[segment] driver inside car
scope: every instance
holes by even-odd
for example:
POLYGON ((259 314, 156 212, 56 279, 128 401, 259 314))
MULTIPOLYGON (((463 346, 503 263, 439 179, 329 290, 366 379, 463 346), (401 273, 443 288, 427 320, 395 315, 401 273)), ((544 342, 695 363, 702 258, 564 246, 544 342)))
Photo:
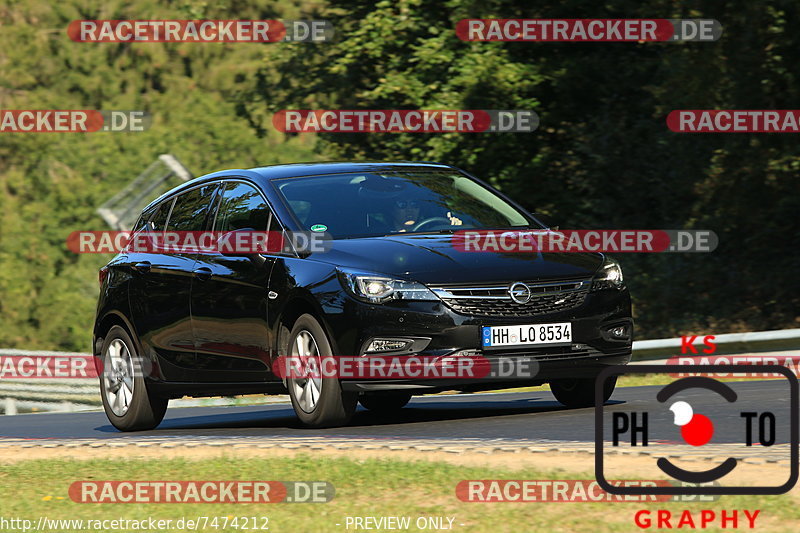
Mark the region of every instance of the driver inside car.
POLYGON ((420 209, 419 202, 412 200, 396 199, 392 204, 392 219, 394 226, 394 231, 399 232, 406 232, 412 229, 420 220, 420 209))
MULTIPOLYGON (((424 220, 420 215, 420 206, 418 201, 414 200, 406 200, 397 198, 392 204, 392 222, 394 225, 394 231, 401 233, 414 230, 415 226, 424 220)), ((450 221, 450 226, 460 226, 464 222, 449 210, 444 217, 440 217, 444 223, 444 219, 450 221)))

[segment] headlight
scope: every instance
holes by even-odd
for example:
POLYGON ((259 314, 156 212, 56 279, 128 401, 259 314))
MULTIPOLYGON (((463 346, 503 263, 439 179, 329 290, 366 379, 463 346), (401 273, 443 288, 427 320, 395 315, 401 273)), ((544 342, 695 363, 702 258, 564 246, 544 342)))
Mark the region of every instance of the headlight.
POLYGON ((383 303, 390 300, 438 300, 437 296, 422 284, 412 281, 397 279, 378 274, 362 272, 339 268, 338 271, 343 285, 352 295, 361 300, 371 303, 383 303))
POLYGON ((605 261, 593 279, 592 290, 598 290, 614 288, 618 289, 624 287, 624 281, 621 267, 617 261, 608 257, 606 257, 605 261))

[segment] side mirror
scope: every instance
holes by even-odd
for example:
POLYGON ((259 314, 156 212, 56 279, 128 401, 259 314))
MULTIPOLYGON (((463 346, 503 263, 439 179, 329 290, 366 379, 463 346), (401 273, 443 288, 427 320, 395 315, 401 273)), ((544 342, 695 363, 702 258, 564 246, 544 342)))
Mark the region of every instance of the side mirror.
POLYGON ((552 216, 546 214, 538 213, 532 213, 533 217, 550 229, 556 231, 561 227, 554 221, 552 216))

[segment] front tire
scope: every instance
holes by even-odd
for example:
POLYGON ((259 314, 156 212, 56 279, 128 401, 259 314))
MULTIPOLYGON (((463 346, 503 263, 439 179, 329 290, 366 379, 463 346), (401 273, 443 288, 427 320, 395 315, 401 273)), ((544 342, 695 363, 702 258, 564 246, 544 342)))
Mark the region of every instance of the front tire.
MULTIPOLYGON (((550 383, 551 391, 557 400, 564 405, 571 408, 588 407, 595 405, 595 378, 573 378, 556 380, 550 383)), ((603 403, 608 402, 616 386, 617 376, 606 378, 604 385, 603 396, 603 403)))
POLYGON ((332 357, 333 355, 329 340, 319 322, 312 315, 304 314, 297 319, 289 336, 289 356, 293 358, 298 357, 304 361, 302 367, 308 370, 308 377, 292 376, 287 377, 287 386, 295 413, 304 425, 313 428, 335 427, 345 425, 349 422, 355 412, 357 401, 357 394, 343 391, 337 378, 333 377, 323 377, 319 375, 321 358, 332 357))
POLYGON ((169 399, 156 397, 149 392, 144 378, 142 361, 130 336, 122 327, 115 325, 108 332, 104 339, 101 351, 102 363, 102 371, 100 377, 101 396, 105 412, 112 425, 121 431, 138 431, 155 429, 165 417, 169 399))

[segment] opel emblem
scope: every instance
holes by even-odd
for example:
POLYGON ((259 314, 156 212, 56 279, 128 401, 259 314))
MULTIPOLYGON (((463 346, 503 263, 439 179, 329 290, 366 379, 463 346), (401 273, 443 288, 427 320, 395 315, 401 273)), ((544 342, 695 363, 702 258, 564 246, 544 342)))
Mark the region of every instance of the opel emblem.
POLYGON ((520 282, 516 282, 511 285, 508 292, 512 300, 516 303, 521 304, 525 304, 529 302, 531 298, 531 291, 529 287, 525 284, 520 282))

